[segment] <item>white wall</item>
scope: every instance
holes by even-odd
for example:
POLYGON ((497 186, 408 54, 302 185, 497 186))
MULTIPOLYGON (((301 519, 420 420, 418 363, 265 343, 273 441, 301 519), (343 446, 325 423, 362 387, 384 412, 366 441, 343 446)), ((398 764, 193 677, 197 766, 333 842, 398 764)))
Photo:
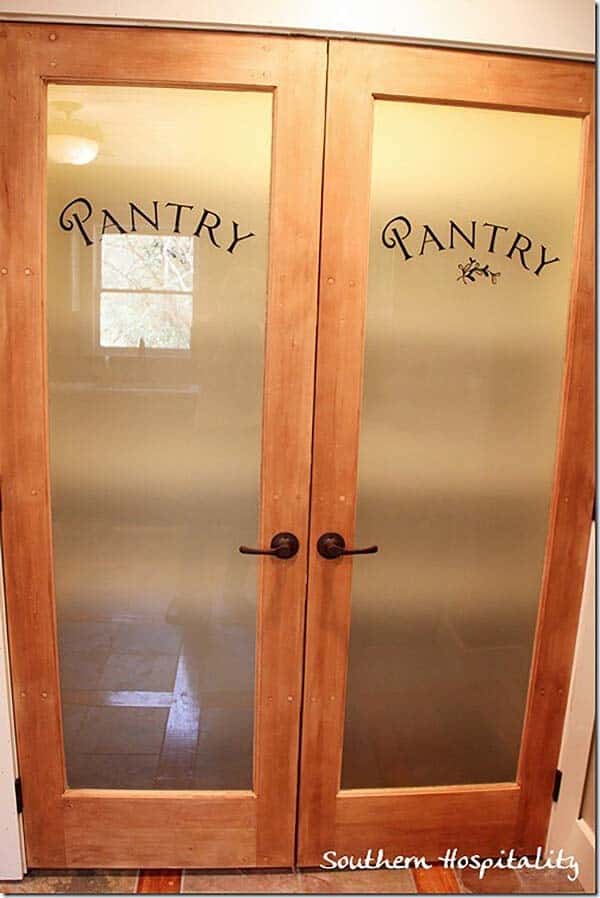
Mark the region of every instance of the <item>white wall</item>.
POLYGON ((20 879, 23 874, 20 827, 17 812, 15 795, 16 757, 13 749, 14 739, 8 659, 7 633, 6 629, 1 548, 0 544, 0 879, 20 879))
POLYGON ((40 17, 46 19, 70 21, 125 22, 140 24, 167 24, 180 26, 261 29, 308 33, 345 34, 386 39, 510 49, 521 52, 589 58, 594 54, 595 20, 593 0, 483 0, 344 0, 249 0, 171 0, 168 4, 163 0, 0 0, 0 18, 40 17))

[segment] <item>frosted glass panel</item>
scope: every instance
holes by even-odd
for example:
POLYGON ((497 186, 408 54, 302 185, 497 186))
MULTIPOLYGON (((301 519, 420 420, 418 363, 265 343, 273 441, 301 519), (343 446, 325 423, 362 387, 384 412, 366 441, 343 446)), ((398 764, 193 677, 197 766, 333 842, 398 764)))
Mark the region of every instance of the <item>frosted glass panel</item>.
POLYGON ((268 93, 130 87, 57 85, 49 87, 48 240, 48 284, 47 299, 52 524, 67 778, 70 787, 194 789, 251 788, 257 567, 238 553, 239 544, 258 545, 263 364, 270 178, 272 101, 268 93))
POLYGON ((363 403, 360 430, 356 546, 379 544, 379 555, 353 566, 352 611, 342 784, 343 788, 436 785, 515 780, 543 561, 555 454, 577 195, 580 122, 574 119, 504 111, 375 100, 374 107, 371 222, 363 403))

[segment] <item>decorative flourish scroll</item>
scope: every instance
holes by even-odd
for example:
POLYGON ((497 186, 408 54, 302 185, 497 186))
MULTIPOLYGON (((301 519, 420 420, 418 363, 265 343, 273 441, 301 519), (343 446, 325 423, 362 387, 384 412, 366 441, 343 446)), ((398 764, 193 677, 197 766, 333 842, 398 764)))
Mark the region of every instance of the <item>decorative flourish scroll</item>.
POLYGON ((482 266, 474 257, 469 257, 468 263, 458 264, 458 269, 460 273, 457 279, 461 281, 465 284, 475 283, 478 277, 490 278, 493 285, 495 285, 497 280, 502 274, 499 272, 494 272, 490 270, 489 264, 482 266))

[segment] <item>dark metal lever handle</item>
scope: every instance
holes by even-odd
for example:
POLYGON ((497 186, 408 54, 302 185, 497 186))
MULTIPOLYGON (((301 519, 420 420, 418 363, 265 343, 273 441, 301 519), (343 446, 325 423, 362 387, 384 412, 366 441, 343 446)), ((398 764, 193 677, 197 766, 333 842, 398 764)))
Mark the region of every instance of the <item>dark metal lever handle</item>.
POLYGON ((285 532, 281 532, 274 535, 270 544, 270 549, 260 549, 244 546, 239 546, 239 552, 243 554, 274 556, 283 559, 287 559, 296 555, 299 549, 299 540, 293 533, 285 532))
POLYGON ((334 559, 342 556, 364 554, 373 554, 378 552, 378 546, 375 545, 364 548, 354 549, 346 549, 345 539, 339 534, 334 532, 332 533, 325 533, 320 536, 317 543, 317 549, 320 555, 327 559, 334 559))

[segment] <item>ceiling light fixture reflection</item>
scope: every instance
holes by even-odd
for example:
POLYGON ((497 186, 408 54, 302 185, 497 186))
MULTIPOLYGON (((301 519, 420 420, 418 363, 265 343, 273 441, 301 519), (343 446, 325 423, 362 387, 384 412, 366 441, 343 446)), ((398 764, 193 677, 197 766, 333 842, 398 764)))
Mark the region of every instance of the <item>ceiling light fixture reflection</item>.
POLYGON ((81 104, 69 101, 55 101, 50 106, 63 116, 50 121, 48 128, 48 156, 51 161, 61 164, 84 165, 94 160, 98 154, 102 133, 98 127, 73 118, 73 114, 81 108, 81 104))

